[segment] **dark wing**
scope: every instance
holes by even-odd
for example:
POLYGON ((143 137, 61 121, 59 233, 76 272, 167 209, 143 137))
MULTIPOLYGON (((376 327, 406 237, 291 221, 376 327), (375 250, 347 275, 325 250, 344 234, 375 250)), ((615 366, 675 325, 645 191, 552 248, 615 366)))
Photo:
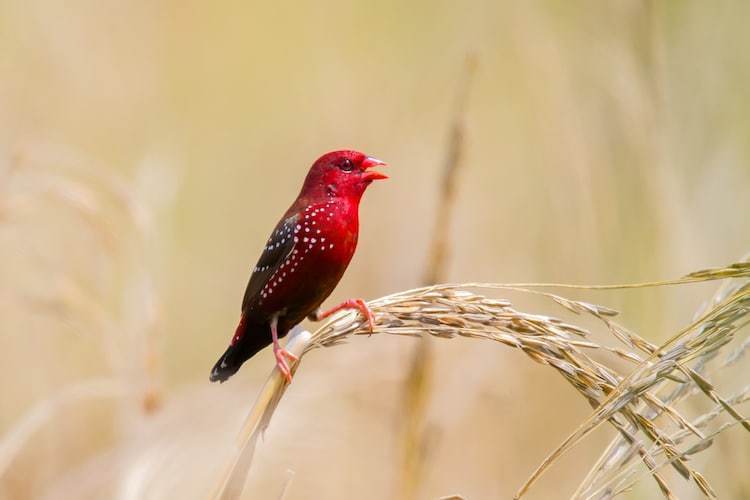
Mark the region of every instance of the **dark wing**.
POLYGON ((295 214, 280 221, 272 233, 253 271, 246 289, 242 305, 242 312, 244 312, 253 299, 257 297, 266 283, 283 262, 291 253, 295 245, 295 229, 300 215, 295 214))

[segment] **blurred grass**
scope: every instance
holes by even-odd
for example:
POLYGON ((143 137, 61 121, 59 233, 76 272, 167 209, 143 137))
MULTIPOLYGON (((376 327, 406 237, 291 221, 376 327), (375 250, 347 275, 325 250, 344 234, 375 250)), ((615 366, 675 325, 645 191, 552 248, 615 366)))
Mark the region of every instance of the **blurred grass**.
MULTIPOLYGON (((664 278, 733 260, 747 250, 750 231, 750 104, 744 95, 750 83, 746 4, 739 2, 542 2, 398 3, 299 2, 285 7, 243 2, 208 5, 197 2, 54 2, 0 0, 0 311, 1 351, 0 433, 4 434, 37 403, 95 377, 114 377, 137 389, 127 397, 83 402, 54 416, 56 425, 32 436, 0 481, 0 498, 90 497, 134 491, 133 464, 141 464, 145 485, 164 479, 148 476, 144 457, 184 453, 169 437, 199 419, 201 432, 180 463, 195 476, 184 492, 207 491, 220 454, 271 362, 262 355, 247 365, 234 383, 205 388, 208 370, 234 328, 247 275, 274 221, 292 199, 311 160, 326 150, 350 145, 389 161, 392 180, 366 194, 358 254, 331 300, 352 296, 374 297, 416 285, 420 280, 439 191, 438 178, 460 65, 468 51, 481 59, 467 116, 466 170, 459 187, 447 272, 449 281, 624 282, 664 278), (69 195, 86 188, 99 204, 85 216, 69 209, 74 202, 35 195, 41 173, 54 176, 69 195), (152 416, 142 414, 144 394, 163 391, 163 409, 152 416), (112 183, 140 208, 134 213, 110 200, 112 183), (172 448, 135 444, 150 432, 162 432, 172 448), (100 490, 84 490, 91 470, 108 471, 100 490), (132 221, 144 216, 151 222, 145 232, 132 221)), ((334 499, 368 491, 374 499, 392 494, 399 445, 393 437, 411 346, 401 339, 374 339, 365 346, 348 346, 307 359, 304 382, 294 383, 272 429, 274 448, 262 446, 264 467, 250 478, 255 491, 276 493, 284 486, 286 467, 296 470, 286 498, 302 498, 307 490, 334 499), (314 441, 294 431, 301 414, 321 426, 314 441)), ((549 374, 499 350, 459 342, 435 348, 434 385, 441 388, 428 412, 440 444, 431 453, 420 499, 459 492, 470 498, 504 496, 587 414, 549 374), (558 420, 550 423, 542 415, 549 404, 558 409, 558 420), (475 384, 468 394, 457 381, 469 376, 475 384), (497 420, 513 422, 514 431, 497 429, 497 420)), ((630 326, 657 344, 684 323, 710 288, 608 294, 630 326)), ((729 439, 719 439, 723 456, 706 472, 728 497, 749 487, 735 484, 748 453, 729 439)), ((601 448, 594 441, 543 481, 538 496, 569 490, 579 460, 594 460, 601 448)))

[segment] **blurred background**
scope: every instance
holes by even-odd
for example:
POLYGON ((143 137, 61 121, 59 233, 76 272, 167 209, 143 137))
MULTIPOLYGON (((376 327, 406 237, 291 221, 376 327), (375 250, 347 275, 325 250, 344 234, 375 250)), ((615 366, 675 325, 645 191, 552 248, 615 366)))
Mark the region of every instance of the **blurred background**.
MULTIPOLYGON (((259 354, 225 385, 208 384, 208 373, 236 327, 243 289, 270 229, 295 197, 309 165, 324 151, 353 147, 388 161, 391 180, 371 187, 362 203, 359 251, 328 305, 352 296, 369 299, 424 284, 435 228, 445 225, 448 251, 440 281, 616 283, 663 279, 736 260, 750 249, 750 100, 749 3, 733 1, 630 2, 292 2, 65 2, 0 0, 0 498, 207 498, 216 485, 242 422, 273 363, 270 351, 259 354), (459 147, 452 210, 439 216, 443 167, 459 147)), ((256 453, 245 498, 435 498, 458 493, 468 499, 508 498, 543 458, 591 411, 586 402, 553 371, 504 346, 464 339, 430 341, 381 335, 307 355, 256 453)), ((710 284, 668 289, 571 294, 621 310, 621 322, 657 344, 674 334, 716 287, 710 284)), ((750 496, 748 442, 739 429, 725 433, 697 464, 725 499, 750 496)), ((546 475, 529 498, 556 498, 570 495, 613 433, 604 427, 546 475)), ((550 303, 510 296, 524 310, 561 315, 550 303)), ((654 482, 646 480, 631 494, 633 499, 657 494, 654 482)))

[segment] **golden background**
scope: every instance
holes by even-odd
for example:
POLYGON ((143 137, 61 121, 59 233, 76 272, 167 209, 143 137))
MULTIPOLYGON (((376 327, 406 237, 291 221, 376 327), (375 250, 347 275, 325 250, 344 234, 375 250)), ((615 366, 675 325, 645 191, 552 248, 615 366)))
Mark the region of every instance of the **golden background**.
MULTIPOLYGON (((363 200, 359 248, 349 270, 327 304, 349 297, 373 298, 422 284, 435 224, 448 224, 450 251, 443 277, 447 281, 608 283, 663 279, 734 261, 750 249, 750 63, 749 4, 744 2, 565 2, 286 2, 65 2, 0 0, 0 498, 206 498, 214 488, 244 418, 273 362, 265 350, 224 385, 208 384, 208 372, 233 333, 246 280, 272 227, 296 195, 309 165, 324 151, 352 147, 387 161, 390 180, 371 187, 363 200), (435 220, 441 197, 440 180, 456 119, 462 125, 462 166, 455 179, 455 204, 447 220, 435 220)), ((245 498, 360 498, 433 498, 456 493, 469 499, 508 498, 544 457, 591 411, 587 404, 554 372, 505 347, 475 340, 432 340, 431 380, 425 395, 418 476, 404 479, 409 365, 418 340, 375 335, 306 356, 256 455, 245 498)), ((622 321, 656 344, 672 335, 715 288, 711 284, 685 288, 580 294, 622 311, 622 321)), ((715 448, 696 459, 723 498, 750 496, 748 439, 737 428, 721 437, 715 448)), ((604 427, 545 476, 529 498, 557 498, 571 494, 613 431, 604 427)), ((653 482, 645 479, 630 496, 657 495, 653 482)), ((540 302, 511 296, 528 310, 546 312, 540 302)), ((676 490, 692 498, 687 484, 676 490)))

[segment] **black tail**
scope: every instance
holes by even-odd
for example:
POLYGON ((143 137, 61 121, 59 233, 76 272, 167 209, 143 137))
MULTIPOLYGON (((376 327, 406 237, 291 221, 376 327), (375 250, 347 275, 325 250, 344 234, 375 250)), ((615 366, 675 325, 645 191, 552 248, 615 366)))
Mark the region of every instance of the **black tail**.
POLYGON ((231 344, 224 353, 218 360, 211 371, 210 377, 210 381, 214 382, 218 381, 223 383, 238 371, 242 364, 271 343, 270 328, 256 327, 248 325, 241 321, 234 336, 239 335, 239 339, 231 344))

